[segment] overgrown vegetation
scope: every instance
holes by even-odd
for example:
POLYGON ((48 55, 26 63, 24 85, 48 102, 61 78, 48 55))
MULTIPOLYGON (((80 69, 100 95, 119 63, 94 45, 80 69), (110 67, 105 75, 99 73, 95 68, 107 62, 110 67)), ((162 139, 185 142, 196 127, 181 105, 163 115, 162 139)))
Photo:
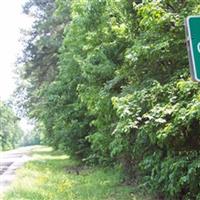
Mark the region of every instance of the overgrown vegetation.
POLYGON ((18 199, 41 200, 61 200, 76 200, 74 199, 83 200, 109 200, 121 200, 128 199, 126 200, 138 199, 136 200, 150 199, 143 196, 138 196, 136 191, 133 191, 133 188, 129 186, 125 186, 121 185, 120 180, 120 170, 116 168, 115 170, 106 169, 100 168, 96 168, 80 167, 77 162, 71 159, 67 156, 57 152, 53 152, 51 148, 40 147, 33 150, 32 154, 33 161, 29 162, 21 169, 17 172, 17 176, 15 181, 12 185, 8 192, 2 198, 2 200, 14 200, 18 199), (77 171, 79 172, 77 175, 77 171))
POLYGON ((25 12, 35 16, 35 22, 24 47, 23 67, 21 74, 22 81, 19 87, 20 95, 24 94, 24 102, 22 106, 26 107, 30 117, 36 119, 44 129, 45 139, 48 143, 57 149, 65 150, 82 161, 90 163, 109 165, 121 163, 127 173, 127 177, 131 179, 140 177, 141 182, 153 192, 157 192, 162 198, 171 199, 200 199, 200 186, 199 182, 200 170, 199 160, 200 132, 200 94, 199 85, 190 80, 188 72, 188 62, 185 42, 184 19, 189 15, 198 15, 200 11, 199 0, 165 0, 161 1, 147 0, 143 1, 125 0, 56 0, 45 0, 41 1, 29 0, 25 7, 25 12))
POLYGON ((19 140, 23 133, 18 123, 19 119, 13 111, 11 107, 7 104, 4 102, 0 100, 0 151, 8 150, 16 147, 16 145, 19 145, 19 140))

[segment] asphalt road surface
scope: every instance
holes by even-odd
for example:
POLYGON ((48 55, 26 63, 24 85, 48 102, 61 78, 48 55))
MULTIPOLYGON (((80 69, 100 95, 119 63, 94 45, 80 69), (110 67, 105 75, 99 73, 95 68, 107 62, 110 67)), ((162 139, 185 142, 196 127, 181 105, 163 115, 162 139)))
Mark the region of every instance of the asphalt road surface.
POLYGON ((5 152, 0 152, 0 193, 3 193, 8 187, 12 182, 15 177, 15 173, 16 169, 17 169, 24 165, 23 164, 29 160, 30 160, 30 156, 29 158, 28 153, 34 148, 32 147, 22 147, 17 149, 5 152))

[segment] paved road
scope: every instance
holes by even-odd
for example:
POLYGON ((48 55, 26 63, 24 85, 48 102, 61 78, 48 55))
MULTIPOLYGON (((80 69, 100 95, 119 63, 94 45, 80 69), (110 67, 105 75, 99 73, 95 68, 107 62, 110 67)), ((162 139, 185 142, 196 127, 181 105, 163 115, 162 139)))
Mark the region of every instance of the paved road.
POLYGON ((11 183, 15 177, 15 173, 16 169, 20 168, 23 164, 29 160, 30 160, 30 156, 29 158, 28 154, 32 149, 34 147, 24 147, 5 152, 1 152, 0 155, 0 193, 3 193, 8 187, 11 183))

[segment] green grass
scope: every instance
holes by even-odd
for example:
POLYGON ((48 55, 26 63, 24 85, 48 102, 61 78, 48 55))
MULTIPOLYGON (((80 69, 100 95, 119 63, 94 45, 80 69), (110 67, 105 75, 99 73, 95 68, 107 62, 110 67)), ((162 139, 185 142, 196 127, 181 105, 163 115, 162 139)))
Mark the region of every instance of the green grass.
POLYGON ((68 156, 52 151, 52 149, 47 147, 39 147, 32 151, 32 155, 33 161, 27 163, 24 167, 17 171, 17 176, 14 182, 3 198, 3 200, 145 200, 150 199, 143 196, 139 196, 133 186, 124 186, 120 184, 120 174, 119 170, 115 169, 95 168, 87 168, 81 169, 77 176, 76 170, 77 162, 69 158, 68 156))

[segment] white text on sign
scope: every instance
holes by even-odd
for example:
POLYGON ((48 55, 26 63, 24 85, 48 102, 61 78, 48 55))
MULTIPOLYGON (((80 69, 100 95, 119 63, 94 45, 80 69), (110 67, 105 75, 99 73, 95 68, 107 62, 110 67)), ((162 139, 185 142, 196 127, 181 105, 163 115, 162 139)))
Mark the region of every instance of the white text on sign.
POLYGON ((200 53, 200 41, 197 45, 198 52, 200 53))

